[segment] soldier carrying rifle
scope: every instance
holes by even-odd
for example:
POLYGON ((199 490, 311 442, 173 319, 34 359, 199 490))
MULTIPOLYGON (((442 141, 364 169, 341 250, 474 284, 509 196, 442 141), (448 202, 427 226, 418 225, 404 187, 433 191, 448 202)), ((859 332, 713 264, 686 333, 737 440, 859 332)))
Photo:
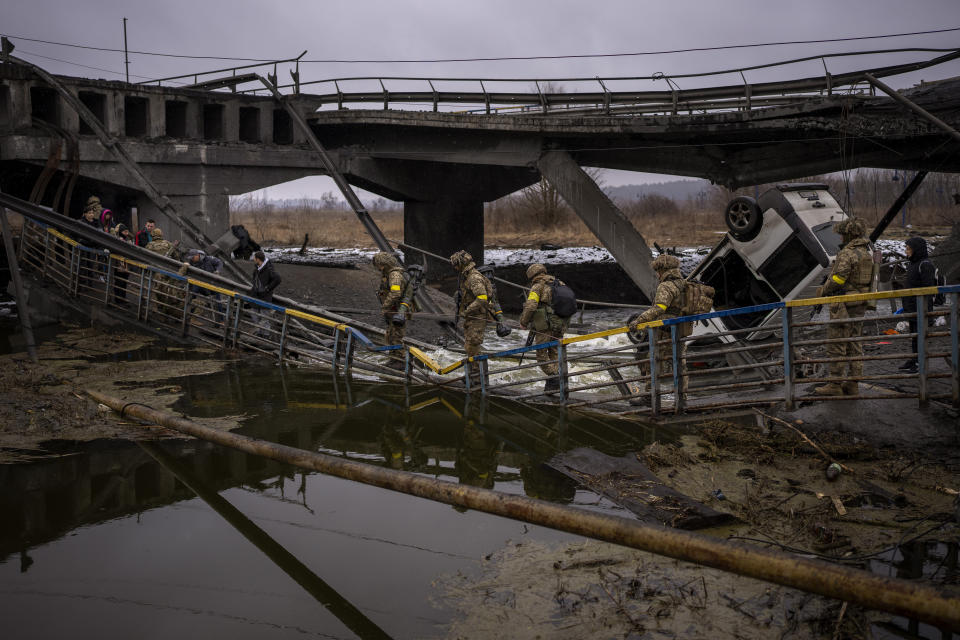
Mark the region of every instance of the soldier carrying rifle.
MULTIPOLYGON (((835 260, 831 274, 818 291, 818 296, 827 296, 864 293, 870 293, 875 271, 871 245, 867 238, 865 226, 859 219, 850 218, 833 225, 833 231, 841 235, 844 243, 835 260)), ((863 346, 861 341, 835 341, 840 339, 859 338, 862 331, 862 321, 853 321, 837 324, 828 324, 827 332, 828 343, 826 347, 829 358, 835 360, 829 363, 829 376, 838 380, 814 388, 814 394, 828 396, 856 396, 859 392, 857 379, 863 376, 863 346)), ((862 318, 868 306, 866 301, 835 302, 830 305, 830 320, 862 318)))

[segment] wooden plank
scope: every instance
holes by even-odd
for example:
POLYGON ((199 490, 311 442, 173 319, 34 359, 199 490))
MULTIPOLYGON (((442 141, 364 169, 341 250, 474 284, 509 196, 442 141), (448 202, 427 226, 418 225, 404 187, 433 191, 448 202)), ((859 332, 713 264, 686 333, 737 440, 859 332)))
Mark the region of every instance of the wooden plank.
POLYGON ((607 498, 638 516, 642 521, 661 524, 682 529, 697 529, 722 525, 738 521, 733 515, 715 510, 667 486, 634 454, 619 458, 613 457, 588 448, 579 448, 556 456, 546 463, 550 467, 573 479, 586 488, 607 498))

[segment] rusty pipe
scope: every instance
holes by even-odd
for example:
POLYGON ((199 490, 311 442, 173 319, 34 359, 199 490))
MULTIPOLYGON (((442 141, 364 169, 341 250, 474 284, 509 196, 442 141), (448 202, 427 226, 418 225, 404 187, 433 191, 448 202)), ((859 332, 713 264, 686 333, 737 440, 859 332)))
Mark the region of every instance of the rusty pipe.
POLYGON ((869 608, 930 622, 955 631, 960 630, 960 592, 878 575, 860 570, 689 532, 650 525, 620 517, 600 514, 529 498, 429 478, 410 472, 393 470, 264 441, 200 425, 188 420, 138 404, 129 403, 94 391, 86 391, 94 400, 137 418, 209 441, 307 469, 387 489, 518 520, 695 563, 857 604, 869 608))

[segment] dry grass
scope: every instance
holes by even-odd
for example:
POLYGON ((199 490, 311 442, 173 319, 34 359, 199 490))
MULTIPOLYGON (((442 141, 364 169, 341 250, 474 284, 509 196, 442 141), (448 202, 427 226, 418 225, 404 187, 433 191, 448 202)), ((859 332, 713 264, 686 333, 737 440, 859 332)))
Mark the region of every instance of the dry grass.
MULTIPOLYGON (((312 246, 349 247, 370 247, 372 243, 362 225, 343 204, 327 193, 323 201, 306 200, 282 207, 265 201, 243 200, 232 204, 231 223, 244 225, 255 239, 266 244, 300 245, 307 233, 312 246)), ((485 208, 485 245, 514 247, 535 246, 546 243, 568 246, 596 245, 601 243, 548 184, 540 182, 522 191, 487 204, 485 208)), ((708 187, 695 198, 679 201, 655 194, 616 203, 649 245, 658 244, 663 247, 713 245, 726 230, 722 211, 735 195, 756 195, 775 185, 769 184, 732 191, 718 186, 708 187)), ((880 219, 912 176, 886 171, 863 170, 850 172, 846 179, 836 175, 801 178, 797 182, 820 182, 828 184, 832 193, 847 212, 863 217, 870 226, 880 219)), ((944 228, 960 213, 960 206, 954 204, 954 195, 960 188, 955 177, 945 174, 930 174, 911 199, 904 216, 898 216, 885 233, 885 237, 897 237, 944 228), (905 222, 911 224, 913 230, 900 226, 905 222)), ((380 199, 372 208, 371 214, 386 236, 395 242, 403 239, 403 205, 380 199)))
MULTIPOLYGON (((310 246, 322 246, 340 248, 373 246, 371 239, 353 212, 319 207, 275 208, 268 205, 257 207, 242 207, 231 210, 231 225, 242 224, 257 242, 269 245, 286 245, 293 246, 303 244, 304 234, 309 234, 310 246)), ((374 221, 390 240, 403 240, 403 215, 401 210, 371 212, 374 221)))

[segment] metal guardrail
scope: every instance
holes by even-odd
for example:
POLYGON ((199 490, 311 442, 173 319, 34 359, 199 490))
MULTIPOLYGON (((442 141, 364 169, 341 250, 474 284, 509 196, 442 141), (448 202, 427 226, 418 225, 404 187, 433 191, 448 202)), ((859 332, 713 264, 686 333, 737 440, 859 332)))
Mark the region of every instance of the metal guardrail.
MULTIPOLYGON (((183 339, 189 338, 221 348, 248 349, 288 362, 331 365, 334 371, 348 374, 354 369, 390 378, 401 377, 401 373, 386 366, 375 354, 402 349, 401 345, 381 347, 359 330, 340 321, 266 302, 236 291, 141 262, 118 253, 83 244, 56 229, 25 218, 19 251, 22 266, 58 286, 69 295, 82 301, 103 306, 116 313, 183 339)), ((406 372, 407 379, 421 380, 426 377, 417 369, 406 372)))
POLYGON ((544 395, 538 384, 554 378, 559 386, 554 398, 570 407, 594 407, 622 413, 650 413, 700 411, 747 405, 863 399, 917 398, 921 404, 933 400, 948 400, 960 407, 958 324, 959 285, 789 301, 654 321, 469 357, 441 365, 420 347, 407 344, 382 346, 357 329, 341 321, 255 299, 231 289, 140 262, 116 252, 86 246, 54 228, 26 218, 19 251, 22 265, 76 298, 107 307, 138 322, 218 347, 253 350, 289 363, 329 366, 335 374, 351 375, 354 370, 394 380, 448 386, 461 384, 468 393, 507 395, 521 399, 544 395), (802 383, 851 381, 822 374, 818 369, 840 359, 819 353, 827 344, 876 342, 877 335, 823 339, 824 327, 854 322, 883 324, 915 319, 917 332, 882 336, 887 344, 917 338, 917 353, 898 351, 854 358, 875 367, 886 361, 914 357, 919 361, 917 373, 872 371, 854 380, 870 384, 871 393, 857 396, 806 395, 797 388, 802 383), (917 298, 917 312, 840 320, 817 320, 798 317, 797 312, 817 305, 909 296, 917 298), (741 342, 738 338, 759 328, 737 329, 711 334, 706 345, 702 336, 683 337, 682 324, 760 312, 768 313, 762 330, 770 335, 763 341, 741 342), (918 385, 916 392, 895 392, 874 386, 879 381, 918 385), (947 296, 949 307, 928 312, 925 300, 941 292, 947 296), (633 330, 647 334, 639 344, 609 342, 633 330), (541 376, 534 369, 556 364, 559 373, 541 376), (518 358, 529 351, 538 356, 536 362, 518 363, 518 358), (636 398, 646 406, 623 410, 626 402, 636 398), (948 369, 931 369, 932 363, 944 359, 948 369), (939 317, 947 318, 943 328, 932 322, 939 317), (589 343, 600 340, 607 342, 602 347, 589 343))
POLYGON ((441 105, 475 105, 479 108, 465 113, 549 113, 555 115, 578 115, 590 113, 611 115, 678 114, 682 111, 692 112, 747 110, 757 107, 773 107, 815 100, 837 93, 875 93, 865 76, 888 77, 935 66, 960 57, 959 49, 903 48, 825 54, 710 72, 625 77, 517 78, 382 76, 348 77, 291 83, 277 86, 278 90, 291 89, 306 103, 319 107, 329 104, 341 109, 350 104, 376 103, 385 110, 396 104, 428 104, 436 113, 441 105), (928 60, 833 74, 827 68, 827 59, 904 52, 931 52, 944 54, 928 60), (746 72, 820 60, 824 68, 824 74, 794 80, 752 83, 747 81, 746 72), (680 89, 677 80, 706 78, 726 75, 740 76, 743 83, 723 86, 680 89), (534 90, 506 91, 489 90, 488 85, 522 85, 534 90), (652 91, 640 87, 640 82, 665 82, 668 90, 652 91), (379 89, 353 91, 345 90, 343 85, 359 84, 379 89), (582 87, 579 91, 550 91, 556 85, 582 87), (323 93, 301 93, 313 86, 330 87, 323 93), (612 86, 626 83, 636 85, 629 90, 610 90, 612 86), (443 90, 451 82, 459 87, 455 90, 443 90))

